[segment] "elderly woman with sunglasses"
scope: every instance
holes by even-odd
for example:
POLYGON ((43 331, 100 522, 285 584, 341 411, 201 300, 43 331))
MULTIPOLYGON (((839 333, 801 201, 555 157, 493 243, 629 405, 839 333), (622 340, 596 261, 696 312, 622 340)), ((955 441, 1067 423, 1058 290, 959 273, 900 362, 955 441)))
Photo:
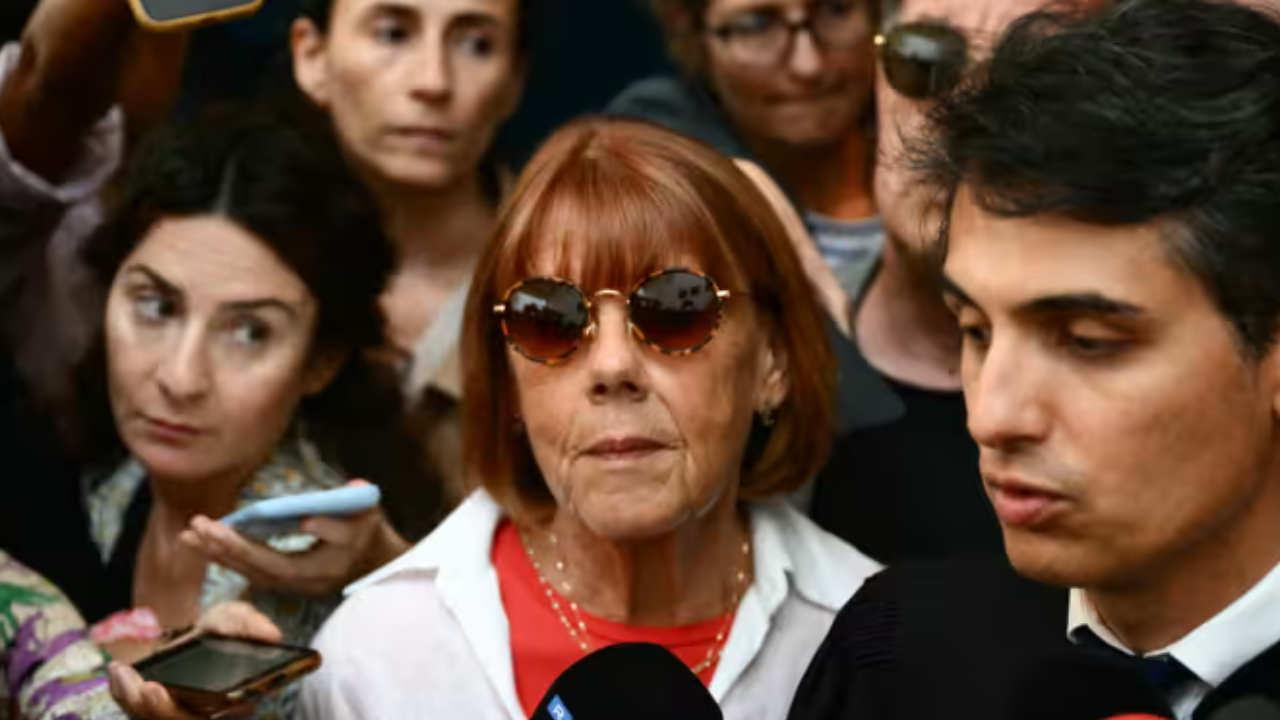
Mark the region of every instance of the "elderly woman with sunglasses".
POLYGON ((802 672, 838 609, 878 566, 775 498, 801 484, 824 461, 831 434, 834 365, 817 305, 771 204, 733 163, 708 147, 645 123, 591 120, 558 131, 527 167, 481 260, 469 301, 463 348, 466 374, 465 453, 482 486, 429 537, 397 561, 359 583, 316 639, 326 665, 303 686, 301 708, 304 718, 465 716, 471 720, 521 720, 530 716, 556 676, 593 649, 620 642, 647 641, 667 646, 707 684, 729 718, 783 719, 802 672))

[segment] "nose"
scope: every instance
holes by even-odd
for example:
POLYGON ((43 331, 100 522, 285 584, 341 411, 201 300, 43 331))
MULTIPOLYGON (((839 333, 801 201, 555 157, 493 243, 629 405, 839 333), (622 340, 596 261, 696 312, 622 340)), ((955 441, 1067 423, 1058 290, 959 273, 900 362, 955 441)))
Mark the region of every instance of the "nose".
POLYGON ((157 369, 157 382, 164 397, 178 407, 193 404, 207 395, 211 387, 212 375, 206 351, 200 332, 193 328, 184 333, 176 344, 166 349, 157 369))
POLYGON ((613 297, 604 302, 597 301, 595 308, 596 317, 591 341, 586 348, 591 398, 593 402, 601 403, 618 400, 629 401, 640 401, 647 395, 641 353, 647 352, 634 337, 630 329, 627 307, 621 298, 613 297))
POLYGON ((825 61, 821 50, 818 46, 811 28, 804 28, 796 31, 788 59, 788 67, 791 73, 797 77, 808 80, 817 77, 823 70, 825 61))
POLYGON ((1010 451, 1045 440, 1049 424, 1047 407, 1053 380, 1052 373, 1038 360, 1032 347, 1020 347, 1012 341, 1003 344, 993 341, 981 356, 967 350, 963 364, 964 384, 970 433, 980 447, 1010 451))
POLYGON ((417 53, 410 59, 412 80, 411 92, 415 97, 430 102, 439 102, 448 98, 452 91, 452 69, 446 39, 441 32, 424 34, 417 53))

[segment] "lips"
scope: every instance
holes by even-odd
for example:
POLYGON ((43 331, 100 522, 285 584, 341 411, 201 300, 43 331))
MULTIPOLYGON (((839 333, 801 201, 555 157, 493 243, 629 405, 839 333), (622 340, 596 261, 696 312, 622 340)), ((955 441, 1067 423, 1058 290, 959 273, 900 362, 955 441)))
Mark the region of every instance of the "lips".
POLYGON ((195 438, 204 433, 202 429, 192 425, 160 419, 148 416, 143 416, 143 421, 149 433, 158 439, 170 441, 187 441, 195 438))
POLYGON ((588 446, 584 454, 593 457, 607 459, 631 459, 668 449, 669 445, 652 438, 635 436, 627 436, 602 439, 588 446))
POLYGON ((392 129, 391 135, 410 143, 432 148, 442 148, 452 143, 456 137, 456 133, 440 128, 421 126, 405 126, 392 129))
POLYGON ((1070 499, 1064 495, 1018 479, 986 476, 985 481, 996 513, 1002 525, 1031 529, 1045 525, 1066 508, 1070 499))

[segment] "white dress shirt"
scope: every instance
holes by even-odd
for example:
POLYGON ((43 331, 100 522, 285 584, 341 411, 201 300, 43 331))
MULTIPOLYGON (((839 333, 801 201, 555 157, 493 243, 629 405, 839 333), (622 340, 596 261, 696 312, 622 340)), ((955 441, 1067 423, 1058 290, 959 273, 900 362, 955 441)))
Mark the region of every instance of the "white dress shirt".
MULTIPOLYGON (((1250 661, 1280 641, 1280 564, 1251 589, 1218 614, 1166 648, 1147 653, 1146 657, 1165 654, 1172 656, 1196 676, 1196 680, 1184 684, 1168 700, 1173 708, 1178 720, 1190 720, 1195 710, 1208 694, 1250 661)), ((1073 589, 1070 595, 1068 630, 1069 636, 1082 626, 1086 626, 1105 642, 1126 653, 1133 654, 1107 627, 1083 590, 1073 589)))
MULTIPOLYGON (((482 720, 526 720, 516 691, 508 623, 491 554, 494 535, 505 514, 488 494, 480 490, 454 511, 438 529, 402 557, 348 589, 349 597, 321 630, 314 645, 323 655, 323 667, 303 683, 300 717, 315 720, 405 720, 423 718, 482 720)), ((742 599, 709 689, 729 720, 784 720, 800 679, 838 611, 867 577, 882 568, 784 503, 749 504, 755 578, 742 599)))

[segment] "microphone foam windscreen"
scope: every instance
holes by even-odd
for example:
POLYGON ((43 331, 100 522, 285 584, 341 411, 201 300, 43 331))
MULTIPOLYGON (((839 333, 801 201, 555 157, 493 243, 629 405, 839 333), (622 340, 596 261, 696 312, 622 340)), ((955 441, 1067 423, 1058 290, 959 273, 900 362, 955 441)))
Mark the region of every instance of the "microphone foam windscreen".
POLYGON ((679 659, 661 646, 644 643, 624 643, 601 648, 578 661, 558 677, 544 696, 533 716, 533 720, 724 720, 720 708, 698 677, 679 659))

